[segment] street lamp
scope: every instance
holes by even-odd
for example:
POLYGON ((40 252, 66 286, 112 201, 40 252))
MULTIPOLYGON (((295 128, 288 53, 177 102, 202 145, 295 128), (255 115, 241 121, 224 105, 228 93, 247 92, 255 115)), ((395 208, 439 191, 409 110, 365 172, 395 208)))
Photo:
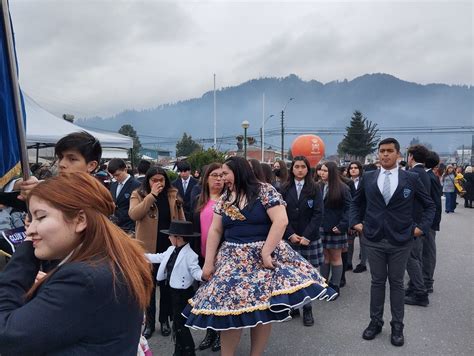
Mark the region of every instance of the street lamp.
POLYGON ((246 160, 247 156, 247 129, 248 129, 250 125, 248 121, 246 120, 244 120, 241 124, 241 125, 244 130, 244 157, 246 160))
POLYGON ((261 161, 264 162, 264 138, 265 124, 270 118, 274 116, 273 114, 271 115, 270 115, 264 120, 262 120, 262 126, 260 129, 261 147, 261 161))
POLYGON ((287 102, 283 108, 281 112, 281 158, 283 162, 284 160, 284 113, 287 106, 290 102, 291 101, 295 99, 292 96, 287 102))

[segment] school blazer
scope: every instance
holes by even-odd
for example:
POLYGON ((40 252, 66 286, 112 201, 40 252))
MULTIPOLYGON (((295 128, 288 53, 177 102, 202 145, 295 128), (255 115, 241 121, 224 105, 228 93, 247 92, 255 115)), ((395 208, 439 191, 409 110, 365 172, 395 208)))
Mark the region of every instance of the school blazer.
MULTIPOLYGON (((192 249, 188 242, 179 253, 172 271, 170 282, 170 286, 175 289, 186 289, 190 287, 195 280, 202 281, 202 271, 198 263, 198 256, 192 249)), ((158 281, 167 280, 167 275, 166 266, 169 259, 175 248, 174 246, 170 246, 164 253, 150 254, 145 254, 151 263, 159 263, 160 265, 158 270, 156 279, 158 281)))
MULTIPOLYGON (((426 191, 427 191, 429 195, 431 191, 431 181, 428 174, 425 170, 424 166, 421 164, 417 164, 417 165, 407 171, 418 174, 419 177, 424 186, 426 191)), ((421 218, 423 210, 423 207, 419 201, 415 200, 414 209, 414 216, 415 222, 419 222, 421 218)))
POLYGON ((379 241, 385 238, 394 245, 401 245, 406 243, 413 239, 413 234, 415 227, 420 228, 427 237, 435 214, 435 206, 423 184, 417 174, 399 169, 398 185, 387 206, 377 184, 377 180, 380 173, 380 169, 373 171, 364 173, 364 178, 360 183, 350 207, 350 227, 363 222, 363 231, 364 235, 368 240, 375 241, 379 241), (416 222, 414 216, 414 206, 415 200, 419 202, 423 208, 422 215, 420 221, 416 222), (365 203, 365 212, 360 209, 365 203))
MULTIPOLYGON (((332 231, 333 228, 336 227, 341 231, 341 234, 346 234, 348 230, 349 226, 349 215, 351 199, 350 188, 346 184, 342 184, 342 203, 341 207, 328 207, 328 196, 323 200, 324 204, 324 211, 322 223, 322 228, 324 232, 332 235, 336 235, 332 231)), ((321 192, 323 188, 323 185, 321 185, 321 192)))
POLYGON ((191 209, 191 193, 193 189, 193 188, 198 182, 198 180, 193 177, 190 177, 186 191, 186 193, 184 193, 182 182, 182 179, 179 177, 171 183, 177 189, 179 194, 183 199, 183 206, 187 221, 188 220, 190 220, 189 213, 190 215, 191 209))
POLYGON ((440 231, 440 225, 442 213, 442 204, 441 200, 442 192, 442 186, 438 177, 434 173, 431 169, 427 173, 430 179, 431 185, 430 194, 431 198, 435 204, 436 208, 436 212, 431 228, 436 231, 440 231))
POLYGON ((141 185, 135 178, 131 176, 120 191, 119 196, 116 196, 118 186, 118 182, 114 182, 111 184, 110 191, 116 206, 115 210, 114 215, 117 219, 117 225, 123 229, 127 231, 135 231, 135 224, 133 220, 128 216, 130 202, 130 198, 133 191, 141 185))
POLYGON ((25 241, 19 247, 0 275, 0 355, 49 355, 60 356, 78 355, 82 356, 93 355, 136 355, 143 318, 143 312, 129 291, 123 280, 121 273, 117 270, 117 280, 114 285, 111 270, 107 262, 98 262, 93 265, 83 262, 70 262, 63 265, 40 286, 33 298, 26 302, 24 298, 25 294, 34 283, 41 262, 34 255, 32 241, 25 241))
POLYGON ((306 183, 305 185, 304 185, 299 198, 297 198, 297 192, 295 184, 293 182, 286 190, 282 191, 282 196, 287 204, 286 209, 289 221, 283 238, 288 239, 295 233, 311 241, 314 241, 320 238, 319 229, 321 225, 323 214, 323 204, 321 191, 316 185, 312 193, 306 183))

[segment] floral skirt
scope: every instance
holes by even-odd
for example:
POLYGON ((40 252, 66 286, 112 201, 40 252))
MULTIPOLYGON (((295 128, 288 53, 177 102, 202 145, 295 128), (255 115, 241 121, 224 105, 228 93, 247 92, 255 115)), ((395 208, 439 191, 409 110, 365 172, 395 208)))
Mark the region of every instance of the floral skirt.
POLYGON ((261 251, 264 241, 245 244, 224 242, 217 255, 214 275, 207 282, 203 283, 182 313, 187 318, 186 326, 196 329, 205 329, 224 330, 245 328, 272 322, 279 322, 291 319, 290 310, 308 303, 312 300, 332 300, 338 295, 335 291, 328 287, 325 281, 314 267, 285 242, 281 241, 273 253, 273 259, 274 269, 268 269, 263 266, 261 256, 261 251))

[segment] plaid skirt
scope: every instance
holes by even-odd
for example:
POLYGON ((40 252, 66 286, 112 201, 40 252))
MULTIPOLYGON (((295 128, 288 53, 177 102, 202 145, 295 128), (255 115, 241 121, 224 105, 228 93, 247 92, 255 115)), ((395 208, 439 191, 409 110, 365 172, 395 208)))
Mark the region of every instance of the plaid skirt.
POLYGON ((320 234, 322 242, 323 248, 326 249, 341 249, 346 248, 348 247, 348 243, 347 234, 334 235, 320 230, 320 234))
POLYGON ((318 240, 313 241, 312 240, 308 246, 295 245, 290 243, 290 246, 311 264, 313 267, 317 268, 324 262, 323 246, 320 239, 316 239, 318 240))

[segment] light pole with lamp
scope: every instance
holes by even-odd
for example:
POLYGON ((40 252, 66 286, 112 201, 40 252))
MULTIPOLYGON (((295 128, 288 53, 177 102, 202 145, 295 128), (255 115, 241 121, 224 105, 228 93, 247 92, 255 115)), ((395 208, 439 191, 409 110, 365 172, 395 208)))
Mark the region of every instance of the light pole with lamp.
POLYGON ((287 102, 281 112, 281 158, 283 162, 285 161, 284 158, 284 113, 288 104, 291 103, 289 102, 295 99, 292 96, 287 102))
POLYGON ((249 127, 249 122, 246 120, 244 120, 241 124, 241 125, 244 130, 244 158, 247 159, 247 130, 249 127))
POLYGON ((262 126, 260 129, 261 147, 261 161, 264 162, 264 138, 265 124, 270 118, 274 116, 273 114, 271 115, 269 115, 266 119, 262 120, 262 126))

